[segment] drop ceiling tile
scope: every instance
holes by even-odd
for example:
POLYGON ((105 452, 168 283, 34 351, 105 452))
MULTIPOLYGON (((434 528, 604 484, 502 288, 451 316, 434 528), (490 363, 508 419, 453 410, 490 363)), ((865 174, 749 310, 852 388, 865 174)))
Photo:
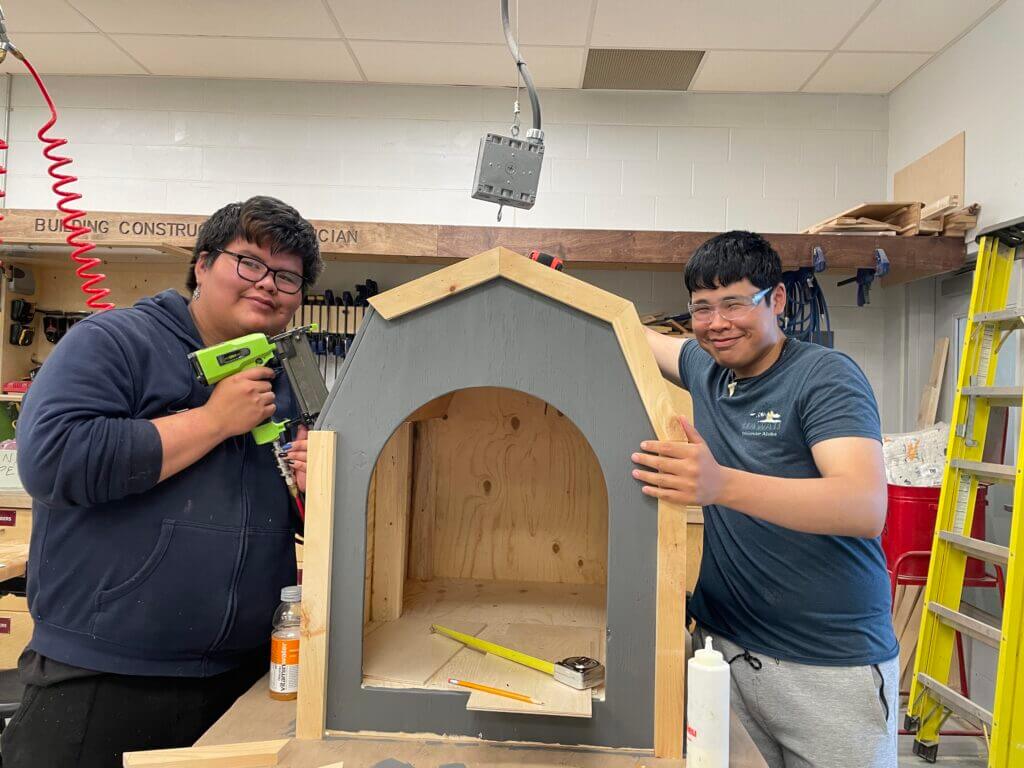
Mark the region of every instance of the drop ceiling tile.
MULTIPOLYGON (((20 33, 14 41, 42 74, 111 75, 145 74, 145 70, 100 33, 67 34, 20 33)), ((26 74, 24 64, 9 55, 0 66, 0 73, 26 74)))
POLYGON ((690 87, 694 91, 794 92, 798 90, 826 56, 826 52, 778 52, 712 51, 705 54, 706 58, 690 87))
POLYGON ((792 0, 767 2, 761 0, 599 0, 590 44, 595 47, 785 50, 831 50, 871 5, 872 0, 792 0))
POLYGON ((966 30, 993 6, 998 4, 997 0, 930 0, 926 4, 916 0, 883 0, 857 28, 843 45, 841 50, 854 51, 881 51, 934 52, 939 50, 966 30))
POLYGON ((68 0, 102 30, 109 33, 223 36, 337 38, 337 32, 321 0, 243 0, 148 0, 68 0))
POLYGON ((280 80, 362 81, 358 71, 343 42, 322 40, 310 41, 137 35, 116 35, 114 39, 155 74, 192 77, 229 78, 267 78, 280 80))
MULTIPOLYGON (((477 43, 504 43, 498 3, 485 0, 378 0, 374 3, 363 0, 328 0, 347 38, 352 39, 477 43)), ((516 6, 521 10, 518 39, 525 45, 556 45, 585 46, 592 5, 597 0, 523 0, 510 4, 513 31, 517 28, 516 6)))
MULTIPOLYGON (((516 82, 516 69, 508 49, 501 45, 481 45, 403 42, 352 41, 353 50, 370 82, 496 86, 514 86, 516 82)), ((521 51, 538 88, 578 88, 584 60, 584 49, 522 46, 521 51)), ((524 90, 521 101, 524 105, 524 112, 528 113, 528 100, 524 90)))
POLYGON ((15 44, 20 44, 14 33, 29 32, 52 33, 69 32, 94 32, 96 28, 78 13, 63 0, 4 0, 2 5, 8 29, 11 33, 15 44))
POLYGON ((849 53, 841 52, 833 55, 803 90, 810 92, 887 94, 930 58, 930 54, 914 53, 849 53))

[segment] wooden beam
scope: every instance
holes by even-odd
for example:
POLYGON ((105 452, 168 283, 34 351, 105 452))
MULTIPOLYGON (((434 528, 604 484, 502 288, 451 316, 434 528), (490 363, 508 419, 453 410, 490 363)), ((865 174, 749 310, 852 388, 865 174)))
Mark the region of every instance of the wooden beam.
MULTIPOLYGON (((391 223, 312 220, 323 255, 353 256, 436 257, 437 226, 391 223)), ((161 249, 172 247, 183 249, 190 257, 200 228, 207 216, 154 213, 111 212, 95 212, 86 217, 85 222, 92 230, 92 241, 98 245, 126 247, 145 247, 161 249)), ((59 215, 53 210, 9 209, 4 211, 4 220, 0 228, 5 244, 63 244, 65 236, 59 215)))
POLYGON ((332 561, 336 432, 312 431, 309 435, 305 530, 299 681, 296 722, 296 737, 300 739, 323 739, 326 720, 326 695, 328 660, 328 633, 330 625, 330 578, 332 561))
POLYGON ((123 753, 123 768, 266 768, 279 765, 279 755, 291 739, 281 739, 272 741, 256 742, 145 751, 123 753))
MULTIPOLYGON (((462 259, 498 246, 523 253, 538 249, 566 259, 570 267, 664 269, 681 270, 701 244, 718 232, 658 232, 644 231, 500 228, 440 226, 437 258, 453 260, 462 259)), ((780 256, 785 270, 813 265, 812 248, 817 245, 823 249, 830 269, 851 269, 874 266, 874 248, 883 248, 893 265, 909 268, 911 279, 953 271, 965 265, 965 243, 960 238, 930 238, 922 240, 881 236, 848 236, 832 234, 764 234, 780 256)))
MULTIPOLYGON (((564 257, 572 267, 681 270, 698 246, 717 232, 691 232, 450 226, 313 220, 325 260, 364 260, 448 264, 499 246, 526 253, 536 248, 564 257)), ((964 266, 966 249, 961 238, 931 239, 920 244, 907 237, 900 244, 887 237, 829 235, 765 234, 781 257, 785 269, 811 265, 811 247, 823 247, 830 268, 845 269, 874 266, 874 248, 884 248, 896 272, 911 279, 952 271, 964 266)), ((204 216, 101 212, 90 215, 88 223, 94 227, 94 243, 110 247, 155 249, 187 262, 204 216)), ((0 229, 7 251, 22 244, 66 247, 59 220, 52 211, 8 209, 0 229)))

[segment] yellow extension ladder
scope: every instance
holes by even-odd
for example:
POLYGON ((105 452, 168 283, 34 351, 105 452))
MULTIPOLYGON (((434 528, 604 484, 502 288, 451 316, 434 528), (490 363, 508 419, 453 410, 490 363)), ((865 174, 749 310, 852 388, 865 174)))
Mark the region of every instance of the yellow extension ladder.
POLYGON ((1014 261, 1024 254, 1024 218, 985 229, 977 238, 980 244, 964 341, 926 588, 923 613, 905 726, 915 733, 914 753, 932 763, 936 758, 940 728, 952 713, 982 727, 989 735, 989 767, 998 768, 1024 767, 1024 671, 1021 624, 1024 619, 1024 568, 1018 568, 1016 560, 1024 542, 1024 507, 1024 417, 1014 466, 983 461, 990 410, 994 406, 1024 406, 1024 386, 994 386, 999 349, 1015 330, 1024 328, 1024 308, 1006 308, 1014 261), (994 704, 991 713, 948 686, 956 630, 996 649, 999 653, 994 704), (1001 628, 968 616, 960 610, 967 556, 1006 568, 1006 585, 1001 628), (1009 548, 970 537, 979 481, 1014 484, 1013 509, 1009 548))

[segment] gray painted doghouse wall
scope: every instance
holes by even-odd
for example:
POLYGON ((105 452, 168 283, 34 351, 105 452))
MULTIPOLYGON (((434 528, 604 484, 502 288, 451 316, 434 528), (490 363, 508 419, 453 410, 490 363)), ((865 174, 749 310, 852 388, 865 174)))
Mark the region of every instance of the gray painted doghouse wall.
POLYGON ((657 505, 632 478, 630 456, 642 440, 656 438, 611 325, 501 278, 389 321, 370 311, 315 428, 337 432, 333 552, 326 713, 327 730, 429 733, 477 736, 487 739, 637 748, 653 747, 655 611, 657 552, 657 505), (361 671, 367 497, 371 475, 380 452, 395 429, 419 406, 454 390, 488 386, 519 390, 546 401, 571 419, 593 448, 606 482, 609 510, 606 701, 594 701, 592 719, 467 711, 465 692, 363 688, 361 671))

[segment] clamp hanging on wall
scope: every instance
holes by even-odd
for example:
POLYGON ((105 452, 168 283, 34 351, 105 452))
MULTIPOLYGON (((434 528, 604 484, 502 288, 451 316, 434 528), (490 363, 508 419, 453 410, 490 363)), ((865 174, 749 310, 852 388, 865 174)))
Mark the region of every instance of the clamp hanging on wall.
POLYGON ((870 289, 875 277, 884 277, 889 271, 890 263, 885 252, 882 248, 875 248, 875 268, 859 268, 855 277, 848 278, 837 283, 839 287, 855 281, 858 285, 857 306, 861 307, 870 303, 870 289))
POLYGON ((827 269, 827 265, 824 250, 821 246, 812 246, 812 258, 813 272, 818 273, 822 272, 827 269))

